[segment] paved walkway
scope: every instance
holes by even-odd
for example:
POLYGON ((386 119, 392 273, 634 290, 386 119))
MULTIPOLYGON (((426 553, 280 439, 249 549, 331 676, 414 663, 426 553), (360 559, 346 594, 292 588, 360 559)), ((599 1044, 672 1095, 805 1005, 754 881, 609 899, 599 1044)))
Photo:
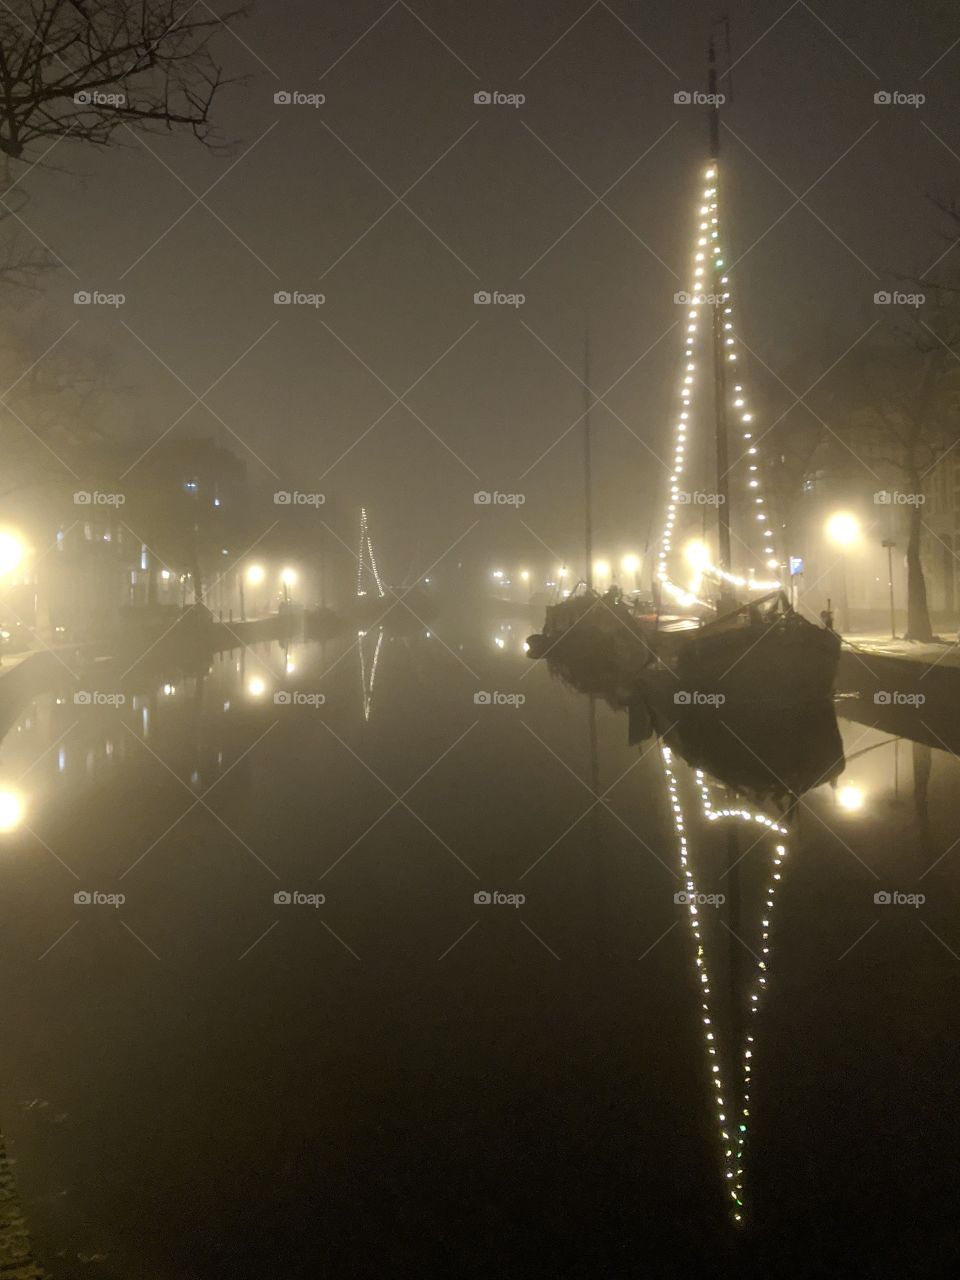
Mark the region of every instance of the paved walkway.
POLYGON ((887 634, 857 634, 843 635, 844 644, 877 656, 908 659, 929 666, 960 668, 960 644, 912 641, 893 639, 887 634))

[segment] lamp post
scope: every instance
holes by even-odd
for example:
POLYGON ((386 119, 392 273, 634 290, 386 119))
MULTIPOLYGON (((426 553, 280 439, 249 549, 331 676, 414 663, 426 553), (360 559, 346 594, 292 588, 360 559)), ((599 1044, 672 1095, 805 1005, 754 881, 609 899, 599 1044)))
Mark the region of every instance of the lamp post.
POLYGON ((297 575, 295 570, 290 567, 285 567, 280 574, 283 591, 283 599, 285 605, 289 605, 290 599, 289 588, 295 584, 297 580, 297 575))

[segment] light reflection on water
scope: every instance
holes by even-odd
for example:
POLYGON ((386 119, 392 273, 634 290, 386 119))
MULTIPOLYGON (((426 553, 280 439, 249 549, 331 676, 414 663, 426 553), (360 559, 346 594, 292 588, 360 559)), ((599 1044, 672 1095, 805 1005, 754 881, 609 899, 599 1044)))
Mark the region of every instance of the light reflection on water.
MULTIPOLYGON (((625 716, 572 693, 523 656, 524 620, 487 624, 477 639, 444 630, 399 638, 377 629, 340 643, 273 645, 216 657, 202 674, 171 673, 127 687, 122 706, 75 705, 71 695, 42 694, 9 724, 0 756, 7 983, 3 1004, 15 1051, 2 1120, 17 1140, 36 1233, 48 1246, 103 1246, 118 1277, 136 1274, 121 1190, 144 1155, 143 1086, 164 1114, 173 1105, 154 1060, 169 1050, 199 1064, 198 1106, 277 1060, 292 1082, 280 1098, 246 1100, 261 1122, 271 1109, 278 1129, 262 1139, 265 1168, 282 1167, 311 1074, 337 1082, 343 1115, 321 1114, 339 1158, 314 1170, 308 1198, 326 1177, 351 1186, 365 1125, 348 1099, 373 1096, 435 1161, 443 1128, 424 1115, 420 1058, 442 1057, 452 1083, 433 1083, 432 1107, 475 1133, 486 1129, 485 1104, 463 1087, 479 1071, 504 1109, 523 1096, 542 1126, 551 1113, 592 1116, 570 1157, 616 1196, 623 1190, 600 1155, 613 1141, 647 1210, 618 1228, 650 1233, 650 1214, 677 1226, 670 1186, 681 1186, 685 1230, 699 1223, 705 1252, 723 1247, 732 1222, 759 1240, 861 1197, 842 1152, 857 1127, 835 1113, 865 1087, 887 1091, 893 1138, 909 1145, 918 1122, 909 1084, 896 1076, 909 1006, 911 1040, 934 1041, 957 990, 952 801, 958 762, 946 753, 841 719, 844 770, 796 799, 741 790, 653 737, 629 748, 625 716), (327 894, 322 929, 273 910, 273 892, 282 887, 327 894), (18 1098, 50 1095, 71 1116, 54 1151, 18 1098), (123 883, 123 926, 71 906, 76 886, 109 891, 123 883), (69 1006, 104 1001, 114 1026, 108 1060, 69 1006), (472 905, 476 889, 524 890, 523 914, 472 905), (99 1194, 83 1186, 95 1132, 110 1155, 99 1194), (327 1020, 323 1036, 291 1032, 287 1019, 306 1006, 327 1020), (674 1128, 652 1171, 642 1135, 657 1133, 665 1116, 674 1128), (525 704, 476 706, 477 689, 524 692, 525 704), (922 909, 874 903, 886 891, 926 896, 922 909), (221 974, 242 985, 244 1009, 224 1002, 221 974), (30 1049, 63 1024, 54 1061, 30 1049), (70 1213, 44 1199, 53 1185, 69 1184, 70 1213), (250 1028, 284 1026, 261 1046, 250 1028), (723 902, 675 901, 677 893, 723 897, 723 902), (145 1001, 156 1027, 141 1047, 145 1001), (78 919, 80 924, 39 963, 37 957, 78 919), (102 1083, 83 1066, 91 1054, 101 1063, 102 1083), (241 1068, 221 1046, 244 1044, 241 1068), (293 692, 325 701, 276 701, 293 692), (580 1097, 585 1072, 595 1101, 580 1097)), ((492 1168, 507 1157, 546 1181, 545 1196, 567 1194, 545 1169, 536 1131, 513 1126, 487 1148, 492 1168)), ((448 1151, 424 1194, 429 1205, 447 1179, 469 1198, 478 1188, 448 1151)), ((194 1226, 169 1173, 157 1189, 163 1213, 189 1238, 194 1226)), ((886 1212, 912 1202, 901 1171, 891 1165, 880 1193, 886 1212)), ((194 1178, 233 1195, 198 1149, 194 1178)), ((579 1237, 602 1229, 582 1205, 579 1237)), ((567 1162, 562 1128, 553 1141, 559 1170, 567 1162)))

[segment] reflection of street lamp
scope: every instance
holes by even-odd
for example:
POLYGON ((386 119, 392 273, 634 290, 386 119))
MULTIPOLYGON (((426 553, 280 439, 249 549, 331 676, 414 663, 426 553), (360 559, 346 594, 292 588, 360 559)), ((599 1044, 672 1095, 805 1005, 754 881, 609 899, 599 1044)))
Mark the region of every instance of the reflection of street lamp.
POLYGON ((283 596, 285 604, 289 604, 289 588, 297 583, 297 574, 295 570, 289 567, 285 567, 282 571, 280 576, 283 589, 283 596))
POLYGON ((861 525, 856 516, 847 512, 836 512, 828 518, 825 525, 825 534, 828 539, 840 552, 840 629, 848 632, 850 628, 850 619, 847 582, 846 551, 860 542, 861 536, 861 525))

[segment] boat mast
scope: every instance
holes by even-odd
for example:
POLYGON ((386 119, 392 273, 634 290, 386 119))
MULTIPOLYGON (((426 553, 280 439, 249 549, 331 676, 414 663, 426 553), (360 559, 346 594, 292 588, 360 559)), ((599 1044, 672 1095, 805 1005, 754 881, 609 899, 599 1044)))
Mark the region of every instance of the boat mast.
MULTIPOLYGON (((728 575, 732 570, 729 489, 729 455, 726 410, 727 404, 723 330, 723 286, 720 279, 725 270, 715 265, 712 278, 713 300, 713 364, 717 479, 718 567, 728 575)), ((720 135, 715 43, 711 35, 708 55, 709 131, 710 158, 714 169, 717 194, 718 227, 720 211, 720 135)), ((728 582, 721 580, 720 595, 720 612, 726 612, 736 607, 736 598, 728 582)))
POLYGON ((585 539, 586 571, 585 580, 588 590, 593 590, 594 582, 593 556, 592 497, 592 460, 591 415, 592 402, 590 358, 589 329, 585 330, 584 347, 584 431, 583 435, 584 449, 584 483, 585 539))

